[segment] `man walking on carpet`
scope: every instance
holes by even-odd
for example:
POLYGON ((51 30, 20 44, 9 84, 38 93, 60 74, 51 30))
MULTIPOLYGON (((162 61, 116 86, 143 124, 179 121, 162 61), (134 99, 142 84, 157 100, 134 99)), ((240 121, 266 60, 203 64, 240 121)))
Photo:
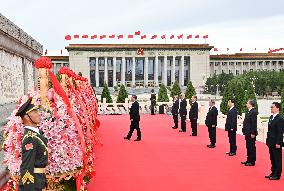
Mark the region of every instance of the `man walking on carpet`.
POLYGON ((141 141, 141 132, 139 126, 140 117, 139 110, 139 103, 137 101, 137 97, 136 95, 132 95, 131 100, 133 102, 129 113, 131 122, 130 127, 130 129, 127 136, 123 138, 129 140, 130 140, 132 136, 134 129, 136 129, 137 133, 137 139, 133 140, 136 141, 141 141))

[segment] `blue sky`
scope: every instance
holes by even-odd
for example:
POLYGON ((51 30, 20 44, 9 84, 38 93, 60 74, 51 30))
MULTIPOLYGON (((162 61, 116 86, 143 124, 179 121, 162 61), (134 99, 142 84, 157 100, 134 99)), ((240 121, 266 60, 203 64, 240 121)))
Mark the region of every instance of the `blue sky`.
MULTIPOLYGON (((44 45, 44 49, 48 49, 48 54, 59 54, 69 42, 64 40, 64 34, 122 34, 127 35, 139 30, 144 34, 150 36, 154 34, 192 34, 209 35, 208 43, 218 48, 220 53, 227 53, 226 48, 230 48, 229 53, 238 52, 241 47, 246 52, 252 52, 256 47, 258 52, 265 52, 269 48, 284 48, 284 37, 283 33, 284 29, 284 0, 278 0, 267 1, 263 0, 188 0, 145 0, 141 1, 121 0, 103 0, 83 0, 79 1, 63 0, 50 0, 46 1, 38 0, 8 0, 2 0, 0 9, 1 13, 17 25, 44 45)), ((122 41, 115 40, 95 41, 81 39, 71 41, 71 43, 133 43, 133 41, 126 40, 122 41)), ((188 41, 184 40, 184 43, 204 43, 203 39, 188 41)), ((156 43, 156 40, 146 40, 145 43, 156 43)), ((168 40, 168 43, 181 43, 181 41, 173 41, 168 40)), ((135 43, 141 43, 141 40, 134 40, 135 43)), ((158 43, 165 43, 161 39, 158 43)))

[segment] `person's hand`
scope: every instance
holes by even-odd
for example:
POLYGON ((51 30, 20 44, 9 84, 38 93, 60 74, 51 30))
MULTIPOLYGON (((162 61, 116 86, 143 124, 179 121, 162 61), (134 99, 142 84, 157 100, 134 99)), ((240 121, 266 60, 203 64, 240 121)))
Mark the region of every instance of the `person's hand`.
POLYGON ((233 129, 230 130, 233 131, 233 129))
POLYGON ((255 138, 255 135, 253 134, 251 134, 251 138, 255 138))
POLYGON ((282 147, 278 144, 277 144, 274 146, 278 149, 282 147))
POLYGON ((215 127, 215 125, 212 125, 212 127, 215 127))
POLYGON ((133 119, 130 120, 133 121, 133 119))

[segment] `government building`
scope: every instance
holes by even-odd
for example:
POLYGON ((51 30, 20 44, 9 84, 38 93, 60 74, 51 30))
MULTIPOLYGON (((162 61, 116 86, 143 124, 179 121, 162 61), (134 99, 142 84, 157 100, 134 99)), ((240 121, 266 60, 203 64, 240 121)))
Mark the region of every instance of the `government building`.
POLYGON ((71 44, 65 48, 69 51, 69 57, 58 56, 56 57, 51 57, 54 65, 54 72, 57 72, 61 66, 69 66, 74 72, 81 72, 84 76, 88 77, 91 83, 95 87, 102 87, 106 82, 110 88, 124 84, 128 88, 149 88, 158 87, 161 83, 167 86, 171 86, 176 80, 182 88, 190 81, 191 81, 196 88, 201 88, 210 74, 210 50, 214 47, 207 44, 71 44))
POLYGON ((215 74, 227 73, 227 74, 231 73, 235 75, 239 75, 247 72, 259 70, 266 70, 283 71, 284 67, 283 63, 284 61, 284 53, 237 53, 235 54, 210 55, 210 76, 214 75, 215 74))

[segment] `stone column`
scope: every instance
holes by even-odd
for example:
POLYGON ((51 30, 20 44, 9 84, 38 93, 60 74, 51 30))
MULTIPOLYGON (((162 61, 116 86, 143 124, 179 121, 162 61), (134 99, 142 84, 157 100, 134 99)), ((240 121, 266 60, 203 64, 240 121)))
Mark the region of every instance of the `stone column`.
POLYGON ((96 66, 95 71, 95 73, 96 87, 99 87, 99 61, 97 60, 99 60, 97 56, 96 58, 96 62, 95 60, 96 63, 95 68, 96 66))
POLYGON ((243 66, 244 62, 240 62, 241 64, 241 69, 240 74, 243 74, 243 66))
POLYGON ((279 67, 280 63, 279 65, 280 61, 276 61, 276 71, 279 71, 279 67))
POLYGON ((184 56, 181 56, 179 67, 179 84, 181 87, 184 86, 184 56))
POLYGON ((164 56, 163 66, 162 75, 162 81, 165 86, 167 86, 167 56, 164 56))
POLYGON ((272 61, 269 61, 269 70, 271 70, 272 66, 272 61))
POLYGON ((132 60, 132 87, 135 87, 135 69, 136 71, 135 67, 136 69, 135 57, 133 57, 132 60))
POLYGON ((121 74, 121 85, 125 85, 125 74, 126 64, 125 57, 122 57, 122 61, 121 74))
POLYGON ((234 75, 236 75, 237 66, 237 62, 233 62, 234 66, 234 75))
POLYGON ((145 57, 145 61, 144 74, 144 87, 148 87, 148 69, 149 61, 148 57, 145 57))
POLYGON ((155 61, 154 65, 155 63, 154 68, 154 86, 157 87, 159 86, 158 79, 158 56, 155 57, 155 61))
POLYGON ((107 61, 107 57, 105 57, 104 60, 104 81, 107 85, 108 83, 108 70, 107 63, 108 65, 107 61))
POLYGON ((116 75, 116 57, 113 57, 113 87, 117 86, 116 75))
POLYGON ((175 56, 173 56, 173 58, 171 68, 171 84, 173 85, 175 82, 175 56))

